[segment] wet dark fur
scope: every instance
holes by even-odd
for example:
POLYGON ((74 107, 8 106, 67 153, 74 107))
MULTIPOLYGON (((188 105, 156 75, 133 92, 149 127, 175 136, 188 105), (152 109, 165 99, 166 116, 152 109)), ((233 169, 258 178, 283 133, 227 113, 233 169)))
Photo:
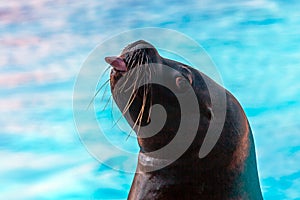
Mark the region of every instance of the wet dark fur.
MULTIPOLYGON (((237 100, 226 90, 227 109, 226 118, 221 136, 213 149, 205 158, 201 159, 197 156, 208 128, 210 121, 214 114, 209 108, 211 105, 211 101, 206 83, 208 82, 221 91, 224 89, 202 73, 193 68, 181 63, 161 57, 153 46, 151 48, 141 49, 132 52, 130 50, 139 44, 147 43, 143 41, 137 41, 124 49, 120 56, 125 62, 128 68, 138 67, 142 64, 149 65, 149 68, 153 67, 150 63, 159 63, 171 67, 179 72, 187 79, 192 78, 192 86, 197 96, 201 116, 200 121, 195 122, 199 125, 197 134, 193 142, 188 149, 181 157, 170 165, 162 169, 151 172, 143 172, 142 166, 138 163, 137 170, 129 194, 128 199, 146 199, 144 200, 166 199, 170 200, 175 199, 218 199, 222 200, 231 199, 252 199, 250 200, 262 199, 257 170, 254 144, 250 127, 244 112, 237 100)), ((161 148, 170 142, 174 138, 181 120, 181 112, 178 101, 173 93, 167 88, 160 85, 150 84, 144 87, 138 88, 133 92, 130 99, 122 99, 122 94, 130 85, 124 86, 124 88, 115 88, 116 84, 121 77, 128 75, 127 78, 139 80, 133 74, 123 73, 112 70, 110 78, 111 89, 114 99, 121 111, 124 111, 124 115, 127 120, 129 116, 135 121, 131 125, 138 134, 148 134, 139 132, 138 125, 144 126, 148 124, 151 119, 151 105, 158 104, 162 105, 166 109, 167 115, 167 119, 165 124, 161 131, 152 137, 148 138, 138 138, 141 153, 146 152, 150 152, 161 148)), ((153 69, 153 71, 146 74, 146 78, 152 78, 148 76, 168 76, 168 74, 160 74, 158 69, 153 69)), ((186 134, 189 134, 189 130, 186 130, 186 134)))

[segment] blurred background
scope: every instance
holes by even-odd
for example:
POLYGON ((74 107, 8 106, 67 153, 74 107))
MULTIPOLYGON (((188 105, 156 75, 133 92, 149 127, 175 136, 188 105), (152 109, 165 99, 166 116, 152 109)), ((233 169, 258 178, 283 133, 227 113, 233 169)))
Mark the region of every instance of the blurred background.
MULTIPOLYGON (((244 108, 251 124, 255 139, 260 179, 263 193, 265 199, 300 199, 300 140, 299 136, 300 124, 299 118, 300 110, 300 5, 299 1, 263 0, 245 1, 231 0, 224 2, 215 0, 187 1, 134 1, 128 0, 96 1, 90 0, 80 2, 67 0, 49 1, 33 0, 21 1, 12 0, 1 2, 0 7, 0 190, 0 199, 126 199, 133 176, 133 174, 116 171, 102 164, 92 157, 80 142, 73 119, 72 101, 73 87, 82 64, 89 54, 97 45, 113 35, 136 28, 152 27, 169 28, 180 32, 197 41, 212 58, 223 80, 224 86, 235 95, 244 108)), ((123 135, 118 141, 126 143, 123 135)), ((121 158, 115 162, 122 162, 121 158)))

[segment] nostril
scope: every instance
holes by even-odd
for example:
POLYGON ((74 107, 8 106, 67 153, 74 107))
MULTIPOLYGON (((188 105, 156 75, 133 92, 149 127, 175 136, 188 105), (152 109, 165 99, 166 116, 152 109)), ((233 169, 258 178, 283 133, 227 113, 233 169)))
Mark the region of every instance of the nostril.
POLYGON ((115 56, 108 56, 110 57, 105 57, 105 61, 112 66, 115 70, 123 72, 126 72, 127 70, 126 64, 125 63, 123 59, 119 57, 115 56))

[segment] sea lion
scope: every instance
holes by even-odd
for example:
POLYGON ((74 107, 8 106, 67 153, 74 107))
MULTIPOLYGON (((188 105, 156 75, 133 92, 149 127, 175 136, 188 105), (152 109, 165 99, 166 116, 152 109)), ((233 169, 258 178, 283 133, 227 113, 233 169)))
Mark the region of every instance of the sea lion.
MULTIPOLYGON (((116 103, 131 126, 136 132, 140 149, 137 168, 128 197, 129 200, 184 199, 218 199, 222 200, 231 199, 246 199, 257 200, 262 198, 257 169, 255 150, 252 133, 246 116, 240 104, 232 94, 201 72, 185 64, 162 57, 153 45, 143 40, 139 40, 125 47, 119 56, 112 56, 104 58, 112 67, 110 77, 111 92, 116 103), (212 119, 218 116, 219 112, 213 113, 211 97, 207 87, 212 87, 221 93, 224 92, 226 101, 225 108, 225 119, 218 139, 215 146, 204 159, 199 157, 199 152, 212 119), (168 157, 164 156, 152 157, 149 153, 156 151, 171 143, 176 136, 183 118, 186 118, 187 125, 182 132, 188 138, 192 133, 191 126, 197 125, 195 134, 192 138, 192 142, 179 158, 170 162, 166 165, 161 163, 168 161, 168 157), (190 93, 195 93, 197 105, 182 111, 178 97, 183 98, 190 93), (157 120, 151 112, 151 108, 155 105, 161 105, 165 110, 165 121, 157 120), (151 82, 153 78, 158 78, 168 86, 151 82), (154 135, 149 133, 153 129, 157 128, 156 125, 161 127, 154 135), (199 118, 195 117, 200 110, 199 118), (150 123, 152 128, 146 129, 150 123), (163 70, 169 67, 171 71, 163 70), (152 167, 156 170, 148 170, 152 167), (161 165, 165 167, 155 167, 161 165)), ((175 148, 180 148, 180 142, 175 148)), ((163 151, 166 155, 172 155, 163 151)))

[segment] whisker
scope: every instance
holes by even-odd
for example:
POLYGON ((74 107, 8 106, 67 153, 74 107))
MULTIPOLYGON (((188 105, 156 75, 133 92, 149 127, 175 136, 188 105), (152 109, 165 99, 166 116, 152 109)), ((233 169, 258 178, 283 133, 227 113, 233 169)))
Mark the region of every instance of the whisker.
MULTIPOLYGON (((149 109, 147 121, 149 123, 150 122, 150 118, 152 109, 152 92, 151 85, 152 84, 148 85, 147 92, 148 94, 150 89, 150 96, 149 109)), ((149 73, 149 83, 151 80, 151 71, 150 66, 148 67, 149 73)))
POLYGON ((123 110, 122 113, 124 116, 125 114, 128 110, 129 108, 132 104, 134 100, 137 95, 137 92, 134 92, 136 93, 132 96, 130 98, 123 110))
POLYGON ((143 89, 143 95, 140 110, 135 120, 132 125, 132 128, 128 135, 127 134, 126 141, 131 135, 131 131, 136 131, 136 134, 139 135, 141 128, 142 122, 144 118, 144 115, 146 111, 146 106, 148 109, 148 101, 150 104, 149 111, 147 111, 148 116, 147 116, 147 122, 149 122, 151 113, 152 99, 148 99, 152 93, 150 81, 152 78, 152 73, 151 68, 149 62, 149 58, 146 54, 144 50, 138 50, 132 55, 127 57, 127 63, 129 71, 127 72, 127 76, 126 78, 120 87, 118 87, 120 93, 123 92, 131 92, 130 97, 127 102, 122 112, 122 116, 115 122, 113 126, 115 126, 118 122, 128 111, 131 106, 134 102, 136 98, 139 93, 139 88, 143 89), (134 78, 134 80, 130 80, 130 78, 134 78), (142 66, 145 65, 146 69, 142 66), (128 84, 129 80, 131 84, 128 84))
MULTIPOLYGON (((136 121, 135 121, 133 126, 132 129, 133 130, 134 130, 138 122, 142 116, 143 112, 143 105, 137 117, 136 121)), ((137 70, 139 73, 140 75, 141 69, 142 68, 138 68, 137 70)), ((135 86, 136 88, 136 84, 138 80, 137 78, 135 82, 135 86)), ((130 136, 132 131, 131 130, 127 138, 130 136)), ((139 129, 137 132, 137 136, 138 134, 139 129)), ((139 79, 140 81, 142 80, 140 79, 139 79)), ((144 102, 144 99, 143 100, 144 102)))
POLYGON ((114 123, 112 127, 110 128, 114 128, 121 119, 123 116, 122 114, 114 123))
POLYGON ((132 73, 136 70, 129 70, 129 72, 127 72, 127 74, 125 76, 126 79, 119 88, 119 91, 121 91, 125 88, 126 84, 128 81, 131 76, 132 78, 132 73))
POLYGON ((126 79, 123 84, 119 87, 119 90, 120 92, 123 91, 130 77, 133 77, 131 76, 136 77, 137 77, 136 75, 134 76, 133 75, 134 71, 135 73, 136 71, 134 68, 135 61, 136 55, 131 57, 130 58, 128 62, 128 67, 127 67, 129 70, 126 75, 126 79))
POLYGON ((125 140, 127 141, 128 139, 131 135, 132 129, 127 136, 125 140))
POLYGON ((138 69, 135 69, 135 76, 134 74, 135 79, 133 84, 123 92, 128 92, 128 89, 129 91, 132 87, 133 89, 132 88, 132 93, 131 95, 138 90, 138 88, 139 84, 137 84, 140 79, 140 68, 136 68, 138 69))
POLYGON ((111 94, 107 102, 102 110, 103 112, 105 110, 110 101, 112 101, 112 96, 111 94))
POLYGON ((137 120, 139 121, 139 126, 137 131, 137 135, 139 135, 140 128, 142 123, 143 115, 145 110, 147 98, 147 91, 146 89, 147 85, 146 78, 147 80, 146 72, 144 72, 144 76, 143 77, 144 81, 143 90, 143 100, 141 109, 137 120))
MULTIPOLYGON (((133 129, 136 127, 137 123, 139 120, 142 114, 142 110, 141 109, 136 120, 132 128, 133 129)), ((137 134, 138 136, 138 131, 137 134)))
POLYGON ((100 101, 102 101, 104 98, 106 94, 108 86, 110 85, 108 84, 107 84, 104 89, 104 92, 103 93, 100 101))
POLYGON ((103 84, 97 91, 91 100, 86 109, 87 110, 88 110, 90 106, 93 102, 95 99, 95 98, 103 87, 108 83, 109 83, 110 79, 108 79, 108 80, 103 83, 103 84))
POLYGON ((141 111, 141 115, 139 119, 139 125, 137 133, 138 136, 139 134, 139 133, 141 125, 144 112, 146 104, 146 98, 147 100, 146 96, 146 92, 145 87, 146 87, 144 84, 144 90, 143 101, 141 109, 140 113, 141 111))
POLYGON ((100 78, 100 80, 111 67, 111 65, 108 65, 104 71, 103 72, 103 73, 100 78))
MULTIPOLYGON (((115 119, 113 117, 113 104, 114 106, 113 98, 111 98, 111 119, 115 119)), ((112 96, 111 95, 111 97, 112 97, 112 96)))

